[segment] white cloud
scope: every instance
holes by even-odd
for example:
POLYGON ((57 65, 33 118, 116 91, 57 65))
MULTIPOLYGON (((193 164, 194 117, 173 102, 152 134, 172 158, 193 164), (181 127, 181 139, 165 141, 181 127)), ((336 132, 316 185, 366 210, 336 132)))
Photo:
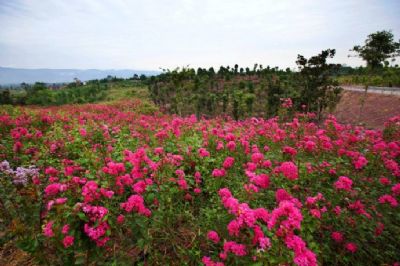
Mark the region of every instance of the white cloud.
POLYGON ((362 43, 368 33, 383 29, 392 29, 398 39, 400 32, 400 22, 397 18, 400 8, 400 2, 396 1, 361 0, 323 1, 312 0, 300 1, 283 0, 279 1, 256 0, 252 1, 207 0, 203 1, 187 0, 132 1, 124 0, 71 0, 67 1, 47 0, 18 0, 0 3, 0 61, 2 66, 65 68, 127 68, 154 69, 187 65, 208 67, 238 63, 251 66, 256 62, 265 65, 293 67, 298 53, 309 56, 327 48, 337 48, 337 60, 343 63, 359 65, 361 61, 347 57, 348 51, 353 45, 362 43))

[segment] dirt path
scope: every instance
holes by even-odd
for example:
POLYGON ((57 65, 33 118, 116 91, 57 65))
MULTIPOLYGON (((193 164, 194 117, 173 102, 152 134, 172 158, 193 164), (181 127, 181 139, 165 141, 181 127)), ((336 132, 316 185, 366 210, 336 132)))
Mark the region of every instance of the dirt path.
MULTIPOLYGON (((369 86, 367 92, 370 93, 380 94, 391 95, 396 95, 400 96, 400 88, 398 87, 383 87, 369 86)), ((348 91, 363 92, 365 92, 365 88, 363 86, 349 85, 343 85, 341 86, 344 90, 348 91)))

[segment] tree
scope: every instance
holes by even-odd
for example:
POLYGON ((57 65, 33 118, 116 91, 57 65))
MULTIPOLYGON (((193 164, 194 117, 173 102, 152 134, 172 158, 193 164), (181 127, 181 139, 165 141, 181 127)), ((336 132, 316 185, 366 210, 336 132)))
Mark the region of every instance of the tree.
POLYGON ((375 33, 370 34, 366 40, 364 46, 356 45, 349 51, 353 51, 357 53, 356 57, 357 56, 361 58, 367 62, 367 66, 373 68, 373 69, 381 67, 386 61, 388 65, 387 59, 391 58, 393 62, 396 56, 400 56, 400 42, 394 42, 394 36, 391 31, 382 30, 375 33))
POLYGON ((334 105, 338 102, 341 89, 338 85, 337 81, 333 80, 332 75, 336 73, 341 66, 338 64, 327 64, 327 58, 333 58, 335 54, 335 49, 329 49, 321 51, 321 53, 308 59, 299 54, 296 63, 300 69, 299 80, 301 90, 300 95, 300 104, 305 104, 308 111, 316 112, 318 120, 320 120, 322 112, 326 107, 334 105))
POLYGON ((0 104, 12 104, 12 100, 10 90, 8 89, 4 89, 6 90, 1 91, 0 96, 0 104))

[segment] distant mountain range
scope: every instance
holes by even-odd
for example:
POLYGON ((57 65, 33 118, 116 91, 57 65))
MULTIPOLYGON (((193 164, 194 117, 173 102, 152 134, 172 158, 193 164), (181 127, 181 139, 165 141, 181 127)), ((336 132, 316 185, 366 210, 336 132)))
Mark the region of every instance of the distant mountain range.
POLYGON ((119 78, 130 78, 135 74, 139 75, 143 74, 147 76, 152 75, 156 75, 160 73, 159 71, 145 71, 141 70, 115 69, 106 70, 92 69, 30 69, 14 68, 0 67, 0 85, 6 85, 19 84, 24 82, 27 83, 43 82, 48 83, 57 83, 72 82, 76 78, 82 81, 97 79, 102 79, 108 76, 115 76, 119 78))

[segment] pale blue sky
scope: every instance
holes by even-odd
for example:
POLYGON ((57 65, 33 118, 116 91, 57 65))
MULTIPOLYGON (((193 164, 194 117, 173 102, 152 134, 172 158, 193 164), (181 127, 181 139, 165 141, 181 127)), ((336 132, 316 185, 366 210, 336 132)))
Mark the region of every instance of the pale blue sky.
POLYGON ((167 68, 189 65, 193 67, 203 67, 238 64, 242 66, 251 66, 255 63, 283 67, 294 67, 297 54, 309 56, 327 48, 334 48, 338 51, 335 61, 355 66, 362 64, 361 60, 347 57, 349 49, 356 44, 362 44, 368 34, 378 30, 391 29, 398 41, 400 37, 400 0, 273 0, 230 0, 161 0, 157 1, 111 0, 0 0, 0 66, 32 68, 95 68, 102 69, 119 68, 156 70, 160 67, 167 68))

